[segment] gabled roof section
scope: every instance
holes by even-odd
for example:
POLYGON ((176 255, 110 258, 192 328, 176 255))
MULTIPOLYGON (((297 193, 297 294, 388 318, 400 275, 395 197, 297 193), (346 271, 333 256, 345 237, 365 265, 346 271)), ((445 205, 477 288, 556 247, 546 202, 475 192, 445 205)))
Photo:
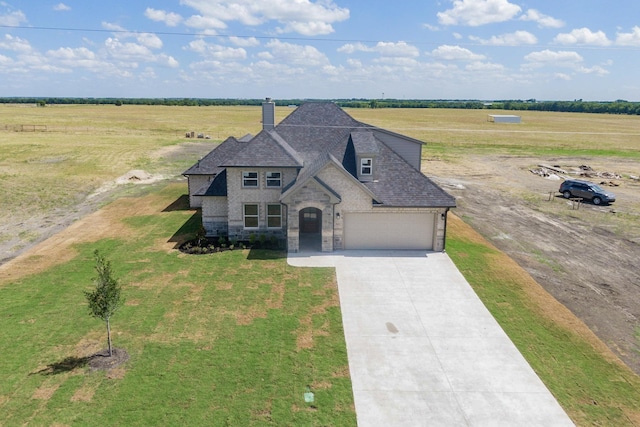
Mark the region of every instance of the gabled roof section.
POLYGON ((328 102, 309 102, 301 105, 275 127, 278 134, 289 143, 294 150, 307 162, 311 162, 324 152, 331 152, 334 156, 341 158, 350 134, 352 130, 365 126, 350 116, 334 103, 328 102))
POLYGON ((425 175, 413 167, 386 145, 379 144, 381 150, 376 161, 376 180, 364 183, 375 195, 382 206, 397 207, 456 207, 455 198, 446 192, 425 175))
POLYGON ((216 176, 204 193, 203 196, 227 196, 227 173, 226 169, 216 176))
POLYGON ((263 130, 248 142, 244 143, 244 148, 240 151, 232 158, 227 159, 221 166, 230 167, 284 167, 301 168, 304 164, 303 160, 287 142, 274 131, 267 131, 263 130))
POLYGON ((329 190, 337 195, 338 194, 321 181, 316 176, 320 171, 329 165, 333 165, 348 179, 358 186, 365 192, 375 200, 376 196, 373 192, 346 170, 338 160, 332 155, 328 153, 325 153, 320 156, 311 164, 306 166, 297 177, 294 183, 286 188, 281 195, 280 200, 284 199, 295 192, 311 179, 314 179, 319 182, 329 190))
POLYGON ((229 137, 196 163, 183 173, 183 175, 213 175, 221 173, 224 169, 221 165, 225 162, 232 158, 246 146, 246 143, 239 141, 233 137, 229 137))
POLYGON ((353 143, 355 150, 356 154, 369 154, 373 155, 378 154, 380 150, 377 142, 373 132, 366 130, 358 130, 350 133, 350 137, 353 143))

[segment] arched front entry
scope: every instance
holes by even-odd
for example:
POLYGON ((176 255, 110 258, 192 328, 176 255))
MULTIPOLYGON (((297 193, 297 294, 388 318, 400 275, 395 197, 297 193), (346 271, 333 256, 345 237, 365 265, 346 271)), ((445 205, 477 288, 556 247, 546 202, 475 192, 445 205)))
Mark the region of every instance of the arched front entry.
POLYGON ((312 207, 308 207, 299 211, 299 245, 300 251, 322 251, 322 210, 312 207))

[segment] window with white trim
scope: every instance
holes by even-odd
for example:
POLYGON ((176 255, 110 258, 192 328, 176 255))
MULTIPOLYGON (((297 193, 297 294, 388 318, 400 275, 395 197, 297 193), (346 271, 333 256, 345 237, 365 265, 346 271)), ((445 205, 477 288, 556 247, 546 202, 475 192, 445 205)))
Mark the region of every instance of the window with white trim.
POLYGON ((249 171, 247 172, 242 172, 242 184, 243 188, 258 188, 258 172, 249 171))
POLYGON ((266 175, 266 187, 269 188, 280 188, 282 185, 282 181, 281 172, 267 172, 266 175))
POLYGON ((372 175, 372 158, 362 158, 360 162, 360 174, 363 175, 372 175))
POLYGON ((267 228, 282 228, 282 204, 267 204, 267 228))
POLYGON ((244 227, 245 229, 252 228, 258 228, 259 224, 259 208, 258 204, 243 204, 243 213, 244 227))

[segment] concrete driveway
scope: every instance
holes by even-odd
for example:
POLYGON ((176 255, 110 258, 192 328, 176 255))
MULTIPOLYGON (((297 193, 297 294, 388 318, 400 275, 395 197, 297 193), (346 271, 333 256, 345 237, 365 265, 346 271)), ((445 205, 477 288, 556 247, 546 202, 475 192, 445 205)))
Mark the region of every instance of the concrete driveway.
POLYGON ((435 253, 420 251, 344 251, 329 254, 315 253, 289 254, 289 265, 304 267, 327 266, 336 268, 341 307, 358 424, 360 426, 573 426, 572 422, 484 306, 446 253, 435 253))

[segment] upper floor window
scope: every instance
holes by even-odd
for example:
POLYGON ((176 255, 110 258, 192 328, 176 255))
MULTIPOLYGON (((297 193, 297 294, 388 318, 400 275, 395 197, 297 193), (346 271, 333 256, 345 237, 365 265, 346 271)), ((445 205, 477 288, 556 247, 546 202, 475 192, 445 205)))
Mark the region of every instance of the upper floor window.
POLYGON ((372 175, 372 158, 362 158, 360 162, 360 175, 372 175))
POLYGON ((267 172, 266 175, 266 187, 269 188, 278 188, 282 186, 282 183, 281 172, 267 172))
POLYGON ((243 172, 242 175, 242 186, 245 188, 258 188, 258 173, 256 172, 243 172))

